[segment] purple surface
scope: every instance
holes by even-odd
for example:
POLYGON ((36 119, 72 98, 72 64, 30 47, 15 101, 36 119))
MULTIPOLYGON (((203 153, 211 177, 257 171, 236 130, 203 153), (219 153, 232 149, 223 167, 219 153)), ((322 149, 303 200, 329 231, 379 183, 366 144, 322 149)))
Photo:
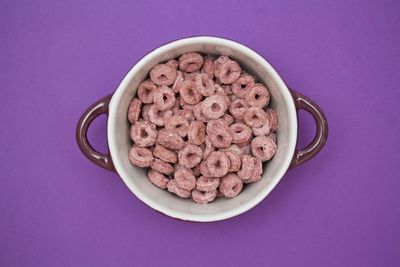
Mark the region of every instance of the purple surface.
MULTIPOLYGON (((177 266, 325 266, 400 266, 400 176, 398 170, 400 159, 400 110, 398 102, 400 95, 400 1, 230 1, 228 5, 221 2, 203 1, 182 4, 176 1, 75 1, 0 1, 0 49, 1 113, 0 170, 0 266, 159 266, 163 264, 177 266), (117 175, 99 168, 84 158, 75 144, 75 125, 83 110, 96 100, 114 90, 130 67, 148 51, 168 41, 187 36, 202 34, 226 37, 250 46, 268 59, 281 74, 289 86, 314 99, 325 110, 330 126, 330 136, 326 147, 315 159, 289 172, 270 195, 254 209, 238 217, 222 222, 206 224, 187 223, 165 217, 147 207, 131 194, 117 175)), ((105 135, 106 120, 102 118, 95 123, 90 132, 91 141, 101 150, 106 150, 105 135)), ((310 118, 302 115, 300 119, 300 143, 305 144, 312 137, 314 126, 310 118)))

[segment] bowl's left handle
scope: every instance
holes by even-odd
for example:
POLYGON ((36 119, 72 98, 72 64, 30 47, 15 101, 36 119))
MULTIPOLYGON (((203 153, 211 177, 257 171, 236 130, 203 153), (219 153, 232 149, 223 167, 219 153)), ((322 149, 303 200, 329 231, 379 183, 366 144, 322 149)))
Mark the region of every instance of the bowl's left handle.
POLYGON ((99 100, 90 106, 82 115, 77 125, 76 132, 76 140, 80 149, 85 156, 95 164, 104 168, 111 171, 116 171, 112 161, 110 153, 103 154, 95 150, 90 144, 87 137, 87 133, 88 129, 93 121, 99 116, 103 114, 108 114, 109 107, 109 103, 111 99, 112 95, 109 95, 99 100))

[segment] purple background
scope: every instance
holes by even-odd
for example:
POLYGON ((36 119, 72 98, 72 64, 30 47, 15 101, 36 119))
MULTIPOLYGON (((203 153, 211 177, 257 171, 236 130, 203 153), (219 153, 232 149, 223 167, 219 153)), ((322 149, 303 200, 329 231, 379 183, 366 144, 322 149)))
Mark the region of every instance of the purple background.
MULTIPOLYGON (((0 266, 158 266, 162 264, 177 266, 334 266, 400 266, 400 177, 398 169, 400 161, 400 110, 398 102, 400 95, 400 1, 230 1, 226 3, 210 1, 87 1, 0 1, 0 86, 1 90, 0 189, 0 266), (135 62, 152 49, 168 41, 187 36, 206 34, 230 38, 249 46, 268 59, 291 87, 314 99, 325 110, 330 126, 330 137, 324 150, 313 160, 288 172, 276 188, 263 202, 247 213, 226 221, 204 224, 183 222, 163 216, 149 208, 132 195, 117 175, 99 168, 82 156, 75 142, 75 125, 84 109, 101 97, 114 91, 125 74, 135 62)), ((89 134, 94 146, 106 151, 106 118, 102 117, 95 122, 89 134)), ((315 128, 309 115, 300 115, 300 146, 311 139, 315 128)))

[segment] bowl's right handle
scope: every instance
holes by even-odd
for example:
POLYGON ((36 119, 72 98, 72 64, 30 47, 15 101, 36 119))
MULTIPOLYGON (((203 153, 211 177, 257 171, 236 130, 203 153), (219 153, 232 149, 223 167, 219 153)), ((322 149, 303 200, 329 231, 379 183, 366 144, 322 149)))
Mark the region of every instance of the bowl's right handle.
POLYGON ((295 153, 292 160, 290 168, 295 167, 307 161, 312 158, 319 153, 326 143, 328 136, 328 125, 327 120, 325 115, 319 106, 309 98, 291 89, 291 92, 297 111, 301 109, 306 111, 311 114, 317 126, 316 133, 311 143, 304 148, 300 149, 296 149, 295 153))

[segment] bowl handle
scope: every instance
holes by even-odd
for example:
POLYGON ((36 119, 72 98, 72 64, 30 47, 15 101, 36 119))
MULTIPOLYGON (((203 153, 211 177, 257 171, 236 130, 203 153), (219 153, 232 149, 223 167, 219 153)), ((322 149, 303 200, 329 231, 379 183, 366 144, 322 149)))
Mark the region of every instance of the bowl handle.
POLYGON ((81 151, 87 158, 97 165, 111 171, 115 171, 115 170, 109 151, 107 154, 103 154, 95 150, 90 144, 87 138, 87 132, 89 127, 94 120, 99 116, 103 114, 107 114, 108 116, 109 105, 112 95, 109 95, 99 100, 90 106, 82 115, 77 125, 76 132, 76 140, 81 151))
POLYGON ((326 143, 328 136, 328 125, 326 117, 320 107, 309 98, 291 89, 291 92, 295 105, 297 111, 301 109, 306 111, 312 115, 317 126, 316 133, 311 143, 304 148, 296 150, 291 163, 291 168, 295 167, 307 161, 312 158, 319 153, 326 143))

